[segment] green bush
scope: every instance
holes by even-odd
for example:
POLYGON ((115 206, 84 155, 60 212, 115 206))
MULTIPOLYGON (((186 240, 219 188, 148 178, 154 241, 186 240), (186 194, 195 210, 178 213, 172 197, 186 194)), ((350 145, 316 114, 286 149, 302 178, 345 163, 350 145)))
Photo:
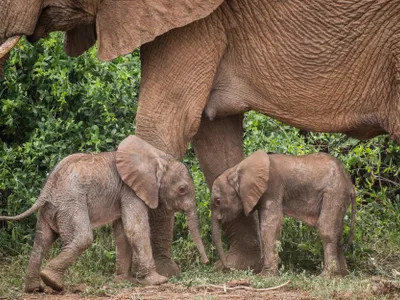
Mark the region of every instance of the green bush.
MULTIPOLYGON (((0 86, 0 214, 14 215, 25 210, 34 203, 46 175, 60 159, 73 152, 110 151, 127 135, 135 132, 134 124, 137 105, 137 96, 140 77, 140 63, 138 51, 108 63, 97 61, 95 49, 78 58, 69 58, 63 51, 60 34, 54 34, 33 47, 23 40, 14 51, 5 71, 6 75, 0 86)), ((247 155, 259 149, 277 153, 302 154, 325 151, 340 159, 350 173, 357 189, 357 219, 354 249, 346 252, 351 268, 377 274, 388 274, 400 266, 400 182, 399 178, 400 148, 384 136, 363 142, 338 134, 306 133, 251 111, 245 118, 245 151, 247 155)), ((315 230, 291 218, 285 218, 281 254, 281 269, 320 271, 322 259, 322 245, 315 230)), ((0 223, 0 259, 20 254, 27 255, 33 243, 35 215, 20 222, 0 223)), ((112 273, 115 253, 109 226, 96 231, 96 242, 77 263, 84 271, 112 273)), ((196 198, 206 246, 213 260, 217 259, 211 243, 210 224, 209 191, 191 147, 185 159, 196 185, 196 198)), ((177 214, 174 235, 173 257, 185 268, 197 264, 199 260, 196 250, 189 236, 184 214, 177 214)), ((349 215, 345 221, 349 225, 349 215)), ((349 228, 345 226, 346 236, 349 228)), ((53 255, 59 250, 55 247, 53 255)))
MULTIPOLYGON (((73 60, 65 54, 61 41, 61 34, 53 34, 50 38, 41 41, 34 47, 23 40, 13 52, 5 71, 6 75, 0 86, 0 213, 13 215, 25 210, 34 203, 47 173, 64 157, 75 152, 87 152, 110 151, 125 137, 135 131, 134 123, 137 107, 137 94, 140 77, 140 60, 138 51, 108 63, 97 61, 95 49, 73 60)), ((32 216, 21 222, 3 224, 0 233, 0 254, 13 255, 29 250, 32 243, 36 217, 32 216)))
MULTIPOLYGON (((306 133, 254 112, 249 112, 245 119, 245 152, 249 154, 259 149, 263 149, 270 152, 300 155, 318 152, 328 152, 343 162, 355 185, 357 196, 357 217, 355 234, 354 249, 346 253, 351 269, 357 269, 366 271, 376 274, 390 274, 400 267, 400 160, 400 146, 389 140, 388 136, 382 136, 366 141, 360 141, 341 134, 306 133)), ((322 244, 317 234, 316 230, 291 218, 286 217, 284 222, 281 259, 283 268, 296 269, 320 270, 323 257, 322 244)), ((345 223, 350 224, 350 209, 345 223)), ((349 230, 349 226, 345 226, 345 236, 349 230)))

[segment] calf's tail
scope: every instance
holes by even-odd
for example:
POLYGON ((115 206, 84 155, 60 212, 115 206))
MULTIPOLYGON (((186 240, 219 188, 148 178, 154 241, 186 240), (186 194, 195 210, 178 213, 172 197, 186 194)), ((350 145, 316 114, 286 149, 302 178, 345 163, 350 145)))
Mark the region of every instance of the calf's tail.
POLYGON ((20 220, 32 214, 42 206, 44 205, 45 201, 41 202, 42 201, 37 201, 33 206, 26 211, 16 216, 0 216, 0 221, 15 221, 20 220))
POLYGON ((351 194, 351 203, 352 207, 351 216, 351 221, 349 235, 347 243, 347 246, 350 247, 353 245, 354 233, 355 224, 356 218, 356 198, 354 190, 351 194))

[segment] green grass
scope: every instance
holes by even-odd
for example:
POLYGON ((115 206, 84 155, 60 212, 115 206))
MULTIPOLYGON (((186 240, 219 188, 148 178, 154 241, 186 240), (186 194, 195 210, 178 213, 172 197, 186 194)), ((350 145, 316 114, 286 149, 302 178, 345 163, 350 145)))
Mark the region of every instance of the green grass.
MULTIPOLYGON (((290 218, 285 218, 280 256, 280 278, 264 278, 254 275, 249 271, 216 272, 211 266, 201 266, 198 253, 186 230, 177 232, 173 246, 172 256, 181 266, 183 273, 178 277, 172 278, 170 282, 187 286, 207 284, 222 284, 234 279, 243 279, 250 280, 253 287, 260 288, 275 286, 290 280, 290 284, 287 288, 291 290, 309 291, 310 295, 323 299, 346 297, 352 299, 366 295, 368 299, 395 299, 393 295, 387 296, 373 297, 371 293, 371 278, 382 278, 398 282, 400 278, 400 253, 398 207, 390 205, 383 210, 381 204, 374 203, 359 207, 354 249, 345 252, 351 274, 345 278, 341 279, 335 278, 331 280, 317 277, 321 271, 323 254, 320 240, 314 229, 290 218)), ((130 288, 131 284, 113 284, 113 277, 115 269, 115 244, 112 238, 111 226, 105 226, 94 231, 95 240, 91 247, 83 253, 76 263, 67 271, 65 281, 66 285, 71 287, 81 285, 85 286, 79 293, 82 297, 91 296, 108 296, 117 295, 123 288, 130 288)), ((9 299, 15 299, 22 296, 24 278, 31 246, 27 244, 19 255, 13 256, 0 252, 0 296, 9 299)), ((213 265, 218 258, 211 243, 209 228, 206 216, 202 218, 202 234, 206 250, 213 265)), ((55 256, 59 251, 61 244, 58 240, 49 252, 47 259, 55 256)), ((178 215, 178 219, 184 216, 178 215)))
MULTIPOLYGON (((320 299, 373 299, 395 299, 396 295, 373 296, 371 279, 376 278, 380 273, 372 270, 385 270, 379 277, 394 281, 399 280, 399 274, 395 272, 395 264, 388 268, 386 264, 380 266, 376 265, 383 262, 388 263, 378 256, 374 257, 371 253, 370 260, 366 260, 365 265, 359 266, 355 264, 356 260, 350 259, 352 273, 344 278, 325 279, 318 276, 320 269, 311 269, 304 271, 298 266, 282 259, 280 269, 281 276, 265 278, 255 275, 250 271, 229 271, 225 272, 217 271, 212 266, 204 266, 199 263, 199 257, 195 248, 188 240, 179 239, 174 242, 173 249, 173 256, 180 264, 183 271, 181 275, 170 279, 171 283, 187 286, 192 286, 208 284, 223 284, 233 280, 249 280, 253 288, 265 288, 279 285, 290 280, 290 284, 284 289, 306 291, 311 295, 320 299)), ((78 293, 83 297, 94 296, 111 296, 119 294, 122 289, 129 289, 133 285, 129 283, 117 284, 113 282, 115 268, 115 245, 112 239, 110 226, 95 231, 95 242, 78 260, 67 272, 65 280, 69 292, 73 292, 76 286, 80 286, 78 293)), ((14 257, 0 257, 0 296, 12 300, 23 296, 23 285, 29 253, 25 253, 14 257)), ((60 246, 59 242, 53 246, 48 255, 47 259, 53 257, 59 252, 60 246)), ((217 259, 211 244, 205 243, 213 263, 217 259)), ((280 255, 285 257, 284 250, 280 255)))
MULTIPOLYGON (((266 288, 282 284, 289 280, 290 282, 285 289, 303 291, 307 291, 310 295, 319 299, 339 299, 343 298, 350 299, 400 299, 400 295, 396 294, 377 296, 372 296, 372 287, 371 276, 360 272, 354 272, 344 278, 335 278, 329 279, 305 272, 299 273, 289 271, 281 273, 280 277, 273 277, 265 278, 257 275, 253 275, 251 271, 227 271, 223 272, 214 270, 213 266, 203 266, 199 265, 185 271, 180 275, 170 279, 170 283, 179 284, 187 287, 208 284, 221 285, 232 280, 248 280, 253 288, 266 288)), ((113 283, 113 272, 109 269, 106 273, 100 264, 94 264, 92 268, 84 268, 87 257, 81 257, 77 263, 68 271, 66 278, 66 283, 69 287, 69 291, 73 291, 75 286, 80 285, 85 287, 78 293, 83 297, 94 296, 111 296, 116 295, 121 292, 121 289, 128 289, 134 285, 127 283, 117 284, 113 283)), ((14 257, 10 263, 4 263, 0 265, 0 296, 9 299, 15 299, 22 296, 23 282, 27 260, 26 256, 14 257)))
MULTIPOLYGON (((295 273, 290 271, 281 273, 279 277, 270 277, 266 278, 261 276, 254 275, 251 271, 232 271, 224 272, 216 271, 211 267, 205 266, 201 266, 187 271, 169 281, 171 282, 188 286, 211 284, 223 284, 233 280, 249 280, 252 288, 267 288, 280 285, 290 280, 289 284, 286 288, 292 290, 308 291, 311 296, 323 299, 330 298, 334 296, 347 295, 351 295, 355 298, 362 295, 371 295, 371 276, 361 273, 353 273, 343 278, 323 278, 314 274, 310 274, 305 272, 299 273, 295 273)), ((382 299, 393 299, 394 295, 389 295, 382 297, 375 297, 382 299)))

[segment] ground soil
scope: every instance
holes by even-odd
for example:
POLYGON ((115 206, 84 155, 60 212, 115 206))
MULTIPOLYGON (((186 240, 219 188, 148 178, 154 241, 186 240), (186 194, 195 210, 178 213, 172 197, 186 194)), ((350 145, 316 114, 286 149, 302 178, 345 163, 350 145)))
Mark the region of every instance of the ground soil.
MULTIPOLYGON (((246 290, 241 289, 224 291, 223 286, 213 286, 187 287, 176 284, 165 284, 161 286, 138 287, 122 289, 118 295, 107 295, 106 291, 103 296, 84 296, 80 294, 76 294, 73 290, 58 294, 46 289, 44 293, 36 294, 27 294, 21 299, 28 300, 40 300, 38 299, 54 300, 58 299, 63 300, 75 300, 84 298, 97 300, 110 299, 120 300, 125 299, 140 299, 144 300, 149 299, 253 299, 263 299, 302 300, 315 299, 306 292, 290 290, 284 288, 277 290, 268 291, 246 290)), ((76 292, 82 288, 77 288, 76 292)))
MULTIPOLYGON (((253 289, 248 280, 233 280, 223 285, 211 285, 195 286, 189 287, 178 284, 167 283, 160 286, 141 286, 129 288, 123 288, 119 290, 104 285, 99 291, 90 290, 90 295, 86 295, 87 285, 68 286, 66 292, 58 293, 47 287, 43 293, 27 294, 20 298, 26 300, 41 300, 39 299, 54 300, 58 299, 63 300, 91 299, 95 300, 112 299, 116 300, 129 299, 135 300, 158 299, 223 299, 249 299, 254 300, 263 299, 270 300, 274 299, 283 300, 300 300, 317 299, 308 292, 303 290, 295 290, 288 285, 289 281, 282 285, 271 290, 253 289)), ((334 293, 329 296, 330 299, 379 299, 381 296, 386 295, 385 299, 400 299, 400 286, 396 283, 376 279, 371 281, 373 291, 355 295, 350 293, 334 293)), ((4 298, 0 297, 0 300, 4 298)))

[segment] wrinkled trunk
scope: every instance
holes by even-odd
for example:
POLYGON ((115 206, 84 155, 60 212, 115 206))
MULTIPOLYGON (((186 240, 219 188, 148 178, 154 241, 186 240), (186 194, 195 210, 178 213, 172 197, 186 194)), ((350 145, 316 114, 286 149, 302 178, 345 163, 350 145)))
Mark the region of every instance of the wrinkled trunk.
POLYGON ((20 38, 20 36, 14 36, 12 37, 7 39, 4 43, 0 45, 0 59, 1 59, 12 50, 12 48, 16 45, 20 38))
POLYGON ((8 56, 13 47, 16 45, 20 36, 32 34, 34 30, 42 8, 43 0, 0 0, 0 72, 2 71, 6 62, 8 56))
POLYGON ((0 77, 1 79, 4 75, 4 66, 6 62, 7 58, 8 60, 8 55, 7 55, 1 59, 0 60, 0 77))
POLYGON ((216 217, 212 216, 211 224, 212 236, 213 243, 214 243, 221 261, 222 265, 226 268, 227 268, 227 264, 226 262, 225 255, 222 244, 220 229, 220 224, 216 217))
POLYGON ((187 211, 186 210, 187 217, 188 227, 193 240, 199 252, 200 252, 201 258, 202 263, 205 264, 209 263, 200 235, 200 227, 197 213, 196 208, 194 208, 187 211))
POLYGON ((15 36, 6 40, 5 42, 0 44, 0 77, 3 77, 4 67, 5 64, 8 58, 9 54, 12 49, 16 44, 18 41, 20 37, 19 36, 15 36))

